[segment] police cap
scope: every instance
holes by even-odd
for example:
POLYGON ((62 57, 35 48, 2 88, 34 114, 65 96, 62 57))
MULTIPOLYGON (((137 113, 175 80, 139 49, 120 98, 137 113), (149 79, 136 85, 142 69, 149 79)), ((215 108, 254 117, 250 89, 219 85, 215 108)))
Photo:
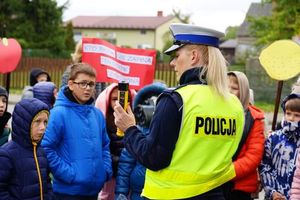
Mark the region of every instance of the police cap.
POLYGON ((210 46, 217 47, 218 49, 219 43, 219 38, 224 37, 224 33, 212 29, 204 28, 199 26, 187 24, 183 24, 175 23, 170 25, 170 30, 174 39, 173 45, 163 53, 169 55, 174 51, 178 49, 186 44, 197 44, 210 46))

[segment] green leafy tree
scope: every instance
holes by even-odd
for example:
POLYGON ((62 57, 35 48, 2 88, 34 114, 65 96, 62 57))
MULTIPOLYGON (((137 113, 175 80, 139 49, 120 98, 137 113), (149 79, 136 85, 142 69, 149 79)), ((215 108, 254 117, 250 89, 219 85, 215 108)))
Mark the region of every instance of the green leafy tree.
POLYGON ((191 14, 184 14, 180 11, 182 10, 176 9, 172 9, 173 15, 180 20, 180 22, 188 24, 190 21, 191 14))
POLYGON ((12 30, 13 25, 15 27, 19 20, 21 11, 21 7, 18 0, 1 0, 0 5, 0 11, 1 9, 0 16, 0 37, 6 37, 12 30))
POLYGON ((239 28, 239 26, 229 26, 228 28, 227 26, 225 33, 226 33, 224 39, 226 40, 231 39, 235 39, 237 35, 237 32, 239 28))
MULTIPOLYGON (((179 10, 175 9, 171 10, 173 11, 173 16, 174 16, 179 19, 180 22, 183 23, 188 24, 190 21, 191 14, 184 14, 179 10)), ((173 43, 173 41, 169 31, 167 31, 163 36, 165 43, 163 48, 163 52, 164 51, 170 47, 173 43)), ((163 58, 164 59, 162 60, 168 61, 168 57, 167 59, 166 57, 167 60, 166 60, 163 58)), ((161 56, 163 57, 165 56, 161 56)))
POLYGON ((271 16, 267 17, 262 17, 258 18, 250 17, 248 19, 250 23, 250 31, 253 36, 257 38, 256 44, 260 46, 266 45, 280 39, 290 39, 294 36, 300 34, 300 5, 299 0, 263 0, 262 3, 272 3, 272 12, 271 16))
POLYGON ((13 37, 17 39, 21 44, 23 48, 44 49, 49 49, 55 52, 61 52, 65 47, 64 39, 65 32, 62 26, 62 18, 63 10, 67 4, 59 7, 55 0, 1 0, 0 7, 0 27, 1 29, 0 34, 6 37, 13 37))
POLYGON ((73 33, 73 26, 71 20, 68 24, 67 22, 66 28, 65 43, 66 49, 69 50, 73 50, 75 47, 75 43, 73 37, 74 36, 73 33))

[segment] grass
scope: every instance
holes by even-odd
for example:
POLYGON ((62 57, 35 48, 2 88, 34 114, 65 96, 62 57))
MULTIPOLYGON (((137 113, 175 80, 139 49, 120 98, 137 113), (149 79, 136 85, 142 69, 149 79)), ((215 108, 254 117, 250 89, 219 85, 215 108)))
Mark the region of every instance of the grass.
POLYGON ((257 101, 259 102, 255 102, 255 106, 261 109, 265 112, 274 112, 274 103, 265 102, 261 102, 257 101))
POLYGON ((8 91, 12 94, 20 94, 21 95, 23 90, 21 89, 16 89, 10 88, 10 91, 8 91))
POLYGON ((244 65, 234 64, 236 65, 232 65, 228 66, 228 71, 240 71, 245 73, 245 65, 244 65))

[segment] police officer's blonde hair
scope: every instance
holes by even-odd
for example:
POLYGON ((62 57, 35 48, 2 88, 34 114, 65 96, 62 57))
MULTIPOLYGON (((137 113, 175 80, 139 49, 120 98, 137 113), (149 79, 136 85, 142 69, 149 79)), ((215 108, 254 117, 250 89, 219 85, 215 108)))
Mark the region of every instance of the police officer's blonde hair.
POLYGON ((71 54, 72 59, 73 63, 78 63, 82 61, 82 40, 80 40, 76 45, 74 53, 71 54))
POLYGON ((206 78, 207 82, 219 96, 226 98, 228 97, 230 93, 229 92, 227 80, 227 72, 226 61, 219 49, 215 47, 202 45, 190 45, 189 44, 190 48, 195 48, 199 50, 202 56, 199 65, 203 67, 203 69, 199 75, 200 80, 204 75, 206 78))

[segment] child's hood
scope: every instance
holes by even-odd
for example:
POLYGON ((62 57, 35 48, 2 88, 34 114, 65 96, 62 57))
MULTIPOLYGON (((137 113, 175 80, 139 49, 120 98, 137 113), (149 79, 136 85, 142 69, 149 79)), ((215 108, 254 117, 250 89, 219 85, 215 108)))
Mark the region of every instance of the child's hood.
POLYGON ((0 86, 0 96, 2 96, 6 97, 7 101, 8 99, 8 95, 7 91, 4 87, 0 86))
POLYGON ((105 117, 106 117, 106 114, 109 106, 109 102, 110 96, 112 92, 116 87, 117 89, 118 84, 117 83, 113 83, 111 84, 100 93, 96 100, 95 105, 98 109, 100 109, 105 117))
MULTIPOLYGON (((101 110, 104 116, 106 117, 108 109, 110 105, 110 97, 113 90, 118 87, 118 85, 117 83, 113 83, 111 84, 101 92, 97 98, 95 103, 95 107, 96 107, 101 110)), ((131 102, 133 102, 133 100, 136 94, 136 91, 132 89, 130 89, 130 94, 131 102)))
POLYGON ((154 96, 157 97, 167 88, 164 84, 157 82, 158 83, 153 83, 145 86, 140 90, 138 92, 133 102, 133 109, 134 109, 140 104, 144 104, 145 101, 150 98, 154 96))
MULTIPOLYGON (((8 104, 8 93, 6 89, 4 87, 0 86, 0 96, 4 96, 6 99, 6 105, 8 104)), ((8 111, 7 110, 7 106, 8 107, 7 105, 5 111, 4 112, 8 111)))
POLYGON ((36 83, 33 87, 33 96, 38 99, 42 101, 48 105, 49 109, 51 109, 52 108, 55 101, 54 91, 56 87, 54 83, 52 82, 38 82, 40 83, 36 83))
POLYGON ((46 104, 39 100, 35 98, 30 98, 32 99, 24 99, 17 103, 14 109, 12 116, 12 140, 24 147, 32 147, 32 144, 30 135, 31 129, 31 125, 32 121, 37 114, 41 111, 44 110, 49 111, 48 107, 46 104))
POLYGON ((47 72, 40 68, 33 68, 30 73, 30 86, 34 86, 37 82, 37 77, 42 74, 46 74, 47 76, 47 81, 51 81, 50 75, 47 72))

